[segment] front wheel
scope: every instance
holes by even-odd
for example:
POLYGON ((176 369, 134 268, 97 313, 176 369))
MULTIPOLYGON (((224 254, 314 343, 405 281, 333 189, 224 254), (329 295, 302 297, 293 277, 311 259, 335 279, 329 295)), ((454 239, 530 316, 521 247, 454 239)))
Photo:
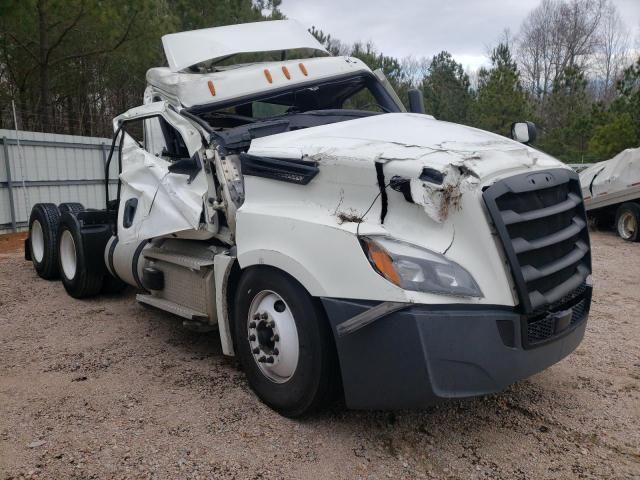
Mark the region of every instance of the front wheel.
POLYGON ((329 401, 335 392, 339 381, 334 343, 321 306, 299 283, 283 272, 272 268, 262 267, 250 269, 241 277, 236 294, 234 313, 234 331, 238 355, 251 387, 262 401, 281 414, 290 417, 296 417, 308 413, 329 401))
POLYGON ((618 209, 616 216, 616 229, 619 236, 626 241, 640 241, 640 205, 632 202, 622 204, 618 209))

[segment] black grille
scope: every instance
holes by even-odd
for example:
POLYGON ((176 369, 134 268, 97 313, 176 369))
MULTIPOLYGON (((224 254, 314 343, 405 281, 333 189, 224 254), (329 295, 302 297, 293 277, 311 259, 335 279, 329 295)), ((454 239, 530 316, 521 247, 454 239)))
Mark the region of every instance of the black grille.
POLYGON ((586 319, 589 311, 591 296, 591 287, 584 282, 579 288, 553 305, 549 306, 548 310, 535 312, 530 315, 523 317, 523 334, 524 332, 523 344, 526 348, 539 345, 555 338, 572 329, 586 319), (569 312, 571 317, 568 323, 559 321, 559 317, 562 318, 564 312, 569 312))
MULTIPOLYGON (((576 173, 565 169, 555 169, 517 175, 497 182, 485 190, 483 196, 508 260, 524 313, 530 314, 557 303, 580 287, 591 272, 590 247, 585 212, 582 200, 579 181, 576 173)), ((547 329, 541 322, 538 327, 531 327, 536 335, 544 335, 547 329)))

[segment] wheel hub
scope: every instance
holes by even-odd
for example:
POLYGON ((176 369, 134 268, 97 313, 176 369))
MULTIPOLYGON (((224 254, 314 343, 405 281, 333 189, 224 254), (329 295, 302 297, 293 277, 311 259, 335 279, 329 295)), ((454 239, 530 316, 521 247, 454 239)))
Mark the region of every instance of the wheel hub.
POLYGON ((44 255, 44 236, 42 226, 38 220, 34 220, 32 224, 30 235, 30 241, 32 257, 38 262, 42 262, 44 255))
POLYGON ((64 275, 67 279, 72 280, 75 276, 77 267, 76 246, 72 235, 69 230, 64 230, 60 239, 60 261, 64 275))
POLYGON ((277 293, 270 291, 263 291, 258 293, 251 303, 247 322, 248 338, 252 355, 261 372, 268 378, 276 383, 284 383, 292 377, 296 369, 299 356, 299 350, 297 330, 293 315, 287 304, 277 293))
POLYGON ((636 231, 638 227, 635 217, 632 213, 628 212, 624 212, 620 217, 618 221, 618 232, 620 236, 624 239, 628 239, 632 237, 636 231))

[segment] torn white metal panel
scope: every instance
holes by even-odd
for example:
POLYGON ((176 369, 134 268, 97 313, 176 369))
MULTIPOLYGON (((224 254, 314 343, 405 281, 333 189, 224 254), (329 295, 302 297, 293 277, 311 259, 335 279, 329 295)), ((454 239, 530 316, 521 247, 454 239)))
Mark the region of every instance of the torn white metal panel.
POLYGON ((477 179, 462 174, 459 168, 453 165, 444 172, 444 178, 441 184, 434 183, 416 178, 410 179, 410 189, 413 201, 417 204, 422 206, 429 217, 437 222, 441 223, 445 221, 451 211, 460 209, 460 201, 464 190, 469 189, 470 185, 477 185, 477 179))
POLYGON ((558 166, 558 161, 529 147, 500 136, 469 127, 435 120, 422 115, 397 113, 380 115, 276 135, 254 140, 250 150, 250 154, 286 158, 309 158, 324 166, 341 165, 343 169, 347 165, 383 163, 388 182, 392 174, 406 176, 410 181, 412 196, 415 202, 423 207, 428 216, 438 222, 444 221, 450 210, 455 208, 465 190, 473 189, 481 180, 485 181, 493 176, 525 169, 540 169, 558 166), (442 173, 444 178, 442 185, 419 180, 422 168, 430 168, 442 173))
POLYGON ((276 20, 209 28, 169 34, 162 37, 163 48, 171 71, 178 72, 196 64, 222 58, 241 53, 263 52, 299 49, 310 49, 329 54, 325 47, 299 23, 292 20, 276 20))
MULTIPOLYGON (((127 243, 199 228, 203 205, 208 188, 203 168, 193 179, 183 174, 169 172, 170 163, 159 155, 150 153, 140 146, 129 136, 125 134, 122 152, 122 171, 119 177, 122 183, 118 224, 123 225, 124 213, 128 200, 137 199, 132 223, 128 228, 122 227, 118 233, 121 243, 127 243)), ((162 117, 181 135, 190 155, 194 157, 202 146, 201 136, 189 122, 174 111, 164 102, 152 102, 130 110, 116 118, 113 124, 117 127, 123 122, 138 119, 148 121, 153 118, 162 117)))
POLYGON ((207 189, 206 181, 202 170, 189 184, 187 175, 172 174, 168 170, 170 163, 152 155, 137 146, 126 145, 123 149, 123 170, 120 176, 122 185, 118 224, 123 225, 124 207, 129 199, 135 198, 138 202, 133 222, 129 228, 120 228, 118 234, 120 241, 126 243, 160 236, 189 229, 198 229, 204 199, 207 189))
POLYGON ((580 180, 586 208, 589 210, 640 198, 640 148, 627 149, 617 155, 612 159, 598 163, 580 172, 580 180))
POLYGON ((556 168, 558 161, 541 152, 504 137, 466 126, 439 121, 424 115, 405 113, 392 113, 363 118, 270 136, 254 140, 250 150, 251 154, 278 157, 281 153, 290 156, 297 149, 303 155, 315 158, 319 156, 346 158, 362 162, 375 162, 406 161, 445 172, 453 165, 463 166, 480 179, 486 179, 493 175, 525 169, 556 168))

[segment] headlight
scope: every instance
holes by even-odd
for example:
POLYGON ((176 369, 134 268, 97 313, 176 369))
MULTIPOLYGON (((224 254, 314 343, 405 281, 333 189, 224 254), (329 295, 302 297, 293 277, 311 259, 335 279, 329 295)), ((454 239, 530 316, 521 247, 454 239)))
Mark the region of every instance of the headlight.
POLYGON ((449 260, 442 255, 407 243, 379 236, 360 237, 361 244, 370 262, 376 271, 388 280, 398 286, 407 290, 473 297, 483 297, 482 292, 470 273, 456 263, 449 260))

